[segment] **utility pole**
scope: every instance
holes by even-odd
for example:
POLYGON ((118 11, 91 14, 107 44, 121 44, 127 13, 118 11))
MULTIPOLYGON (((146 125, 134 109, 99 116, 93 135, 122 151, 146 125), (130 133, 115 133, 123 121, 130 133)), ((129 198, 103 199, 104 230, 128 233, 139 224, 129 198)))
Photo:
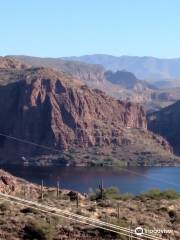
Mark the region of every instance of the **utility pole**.
POLYGON ((76 205, 78 209, 79 207, 79 196, 77 192, 76 197, 76 205))
POLYGON ((120 219, 120 204, 118 202, 117 208, 117 212, 118 210, 117 215, 118 219, 120 219))
POLYGON ((104 188, 103 187, 103 180, 101 178, 101 181, 99 185, 100 193, 100 198, 103 199, 103 192, 104 188))
POLYGON ((57 182, 57 198, 59 198, 59 192, 60 188, 59 179, 57 182))
POLYGON ((41 185, 41 199, 42 201, 44 196, 43 195, 43 188, 44 182, 43 184, 43 180, 42 178, 41 185))
POLYGON ((23 190, 23 196, 25 200, 26 198, 26 187, 24 186, 22 190, 23 190))
POLYGON ((133 238, 132 233, 132 222, 131 220, 130 227, 129 236, 129 240, 132 240, 132 236, 133 238))

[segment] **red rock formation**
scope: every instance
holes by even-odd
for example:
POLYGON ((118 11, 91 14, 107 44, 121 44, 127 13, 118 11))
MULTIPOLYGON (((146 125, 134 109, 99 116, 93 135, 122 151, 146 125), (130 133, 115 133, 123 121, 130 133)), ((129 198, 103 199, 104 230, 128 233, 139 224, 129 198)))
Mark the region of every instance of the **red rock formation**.
MULTIPOLYGON (((9 135, 62 150, 66 150, 72 147, 78 147, 83 148, 93 146, 117 146, 131 144, 132 141, 131 136, 126 136, 126 130, 136 128, 147 132, 147 128, 146 117, 142 108, 140 105, 121 101, 108 96, 103 92, 99 90, 94 90, 90 89, 80 81, 69 75, 44 68, 32 68, 16 71, 11 74, 12 83, 0 87, 0 132, 9 135)), ((0 139, 0 153, 1 159, 7 159, 8 156, 20 159, 24 155, 29 156, 33 156, 44 153, 43 149, 34 146, 21 143, 2 137, 0 139)), ((155 140, 158 144, 169 150, 167 146, 155 140)))
POLYGON ((0 192, 4 193, 8 193, 12 192, 11 193, 15 191, 16 189, 16 180, 15 178, 4 171, 0 169, 0 192))
POLYGON ((39 69, 31 69, 21 72, 21 81, 0 88, 0 103, 5 102, 4 106, 0 111, 1 116, 0 125, 1 129, 9 129, 8 133, 14 135, 32 140, 36 142, 50 143, 61 148, 67 148, 74 143, 81 146, 86 146, 110 144, 115 142, 121 144, 123 128, 141 128, 146 129, 146 118, 142 107, 137 104, 125 103, 110 97, 98 90, 92 90, 77 80, 67 79, 70 77, 62 73, 57 73, 51 70, 41 68, 39 69), (9 100, 11 94, 13 94, 13 101, 9 100))

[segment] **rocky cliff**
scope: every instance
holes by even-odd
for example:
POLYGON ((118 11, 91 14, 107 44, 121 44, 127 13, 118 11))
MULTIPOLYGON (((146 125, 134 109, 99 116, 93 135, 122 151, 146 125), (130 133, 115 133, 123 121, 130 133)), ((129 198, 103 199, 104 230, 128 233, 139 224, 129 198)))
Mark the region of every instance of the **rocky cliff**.
MULTIPOLYGON (((170 153, 171 149, 167 142, 162 138, 152 134, 147 131, 146 117, 142 107, 138 104, 120 101, 108 96, 103 91, 89 89, 85 84, 78 79, 64 73, 45 68, 27 68, 14 71, 7 69, 8 75, 3 72, 6 77, 6 84, 0 87, 0 102, 1 106, 0 111, 0 156, 1 162, 13 161, 14 162, 21 162, 24 157, 30 157, 45 154, 52 154, 53 151, 34 145, 3 136, 4 134, 32 142, 50 147, 59 151, 68 151, 71 149, 89 149, 95 147, 100 149, 105 148, 101 155, 105 154, 106 149, 109 148, 113 151, 114 148, 121 148, 125 146, 133 147, 132 154, 136 156, 135 149, 139 152, 149 149, 151 152, 155 144, 160 151, 165 151, 165 153, 170 153), (148 146, 146 144, 150 141, 148 146)), ((123 154, 123 148, 119 151, 123 154)))
POLYGON ((164 137, 170 142, 173 147, 175 152, 178 154, 180 154, 180 130, 179 126, 180 120, 180 101, 177 101, 176 103, 165 108, 161 109, 161 110, 148 115, 148 128, 152 131, 163 136, 164 137))
POLYGON ((22 80, 0 87, 0 102, 2 106, 0 110, 0 129, 3 129, 6 133, 35 141, 65 149, 71 145, 76 144, 82 147, 87 146, 109 144, 120 144, 122 140, 121 136, 121 132, 124 127, 146 129, 146 118, 144 113, 142 107, 137 104, 127 103, 115 100, 98 90, 91 90, 77 79, 72 81, 71 77, 62 73, 58 73, 49 69, 38 68, 22 71, 13 77, 18 79, 20 73, 22 80))

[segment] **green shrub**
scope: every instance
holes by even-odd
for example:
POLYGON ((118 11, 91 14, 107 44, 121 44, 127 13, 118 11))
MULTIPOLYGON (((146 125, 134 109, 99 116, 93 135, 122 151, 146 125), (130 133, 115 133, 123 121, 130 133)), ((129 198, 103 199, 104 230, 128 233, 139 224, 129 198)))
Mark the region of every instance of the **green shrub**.
POLYGON ((119 197, 119 189, 115 187, 111 187, 104 190, 105 199, 118 199, 119 197))
POLYGON ((166 189, 168 190, 163 191, 161 194, 163 198, 170 199, 178 199, 180 196, 180 194, 176 192, 177 191, 170 189, 166 189))
POLYGON ((10 209, 10 204, 8 202, 4 202, 0 204, 0 209, 3 213, 4 212, 10 209))
POLYGON ((24 239, 32 240, 36 239, 37 240, 52 240, 54 236, 54 230, 52 226, 46 222, 41 220, 36 220, 29 222, 24 228, 24 239))
POLYGON ((178 199, 180 196, 180 194, 178 193, 174 190, 169 189, 169 190, 162 191, 162 193, 159 189, 153 188, 155 189, 151 189, 147 192, 140 195, 140 198, 144 198, 157 199, 178 199))
POLYGON ((33 208, 28 207, 26 208, 21 209, 21 212, 25 214, 31 213, 35 214, 39 213, 37 212, 39 211, 33 208))
POLYGON ((96 212, 96 206, 93 205, 88 207, 88 211, 92 212, 96 212))
POLYGON ((155 199, 159 199, 161 196, 161 191, 157 188, 153 188, 155 189, 150 189, 150 190, 140 195, 143 199, 145 197, 146 198, 155 199))
POLYGON ((129 193, 123 193, 125 194, 121 194, 119 198, 121 200, 125 201, 130 200, 134 198, 133 194, 129 193))
POLYGON ((101 200, 98 202, 98 206, 104 208, 112 207, 112 202, 109 200, 101 200))
MULTIPOLYGON (((107 199, 119 199, 119 189, 115 187, 111 187, 109 188, 103 189, 102 198, 102 199, 106 200, 107 199)), ((101 193, 100 189, 96 189, 95 192, 91 191, 90 195, 89 193, 90 200, 101 200, 101 193)))

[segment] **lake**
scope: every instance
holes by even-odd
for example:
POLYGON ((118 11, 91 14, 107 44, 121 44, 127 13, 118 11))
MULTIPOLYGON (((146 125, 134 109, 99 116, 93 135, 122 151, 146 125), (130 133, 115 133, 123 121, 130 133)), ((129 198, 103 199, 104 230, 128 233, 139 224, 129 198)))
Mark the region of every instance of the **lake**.
POLYGON ((42 179, 44 180, 44 185, 51 186, 56 186, 57 179, 59 179, 61 187, 64 188, 75 190, 82 192, 87 192, 91 189, 96 189, 102 178, 104 187, 117 186, 122 193, 128 192, 136 195, 146 191, 152 188, 159 188, 162 190, 169 189, 173 189, 180 192, 180 167, 131 167, 124 169, 117 169, 104 167, 98 168, 69 167, 36 167, 10 166, 2 166, 0 167, 14 175, 25 179, 32 182, 40 184, 42 179))

